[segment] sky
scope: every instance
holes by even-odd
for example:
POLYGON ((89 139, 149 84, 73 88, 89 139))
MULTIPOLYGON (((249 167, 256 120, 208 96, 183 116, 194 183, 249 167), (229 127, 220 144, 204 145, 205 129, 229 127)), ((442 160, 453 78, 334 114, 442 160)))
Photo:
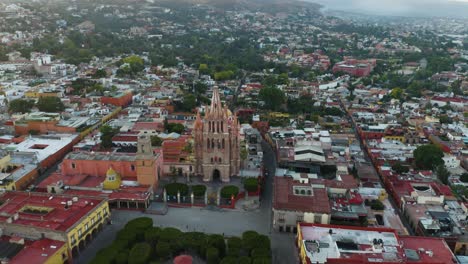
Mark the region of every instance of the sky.
POLYGON ((307 0, 307 1, 320 3, 326 7, 336 10, 343 10, 363 13, 366 14, 385 15, 404 16, 451 16, 461 18, 468 18, 468 0, 307 0))

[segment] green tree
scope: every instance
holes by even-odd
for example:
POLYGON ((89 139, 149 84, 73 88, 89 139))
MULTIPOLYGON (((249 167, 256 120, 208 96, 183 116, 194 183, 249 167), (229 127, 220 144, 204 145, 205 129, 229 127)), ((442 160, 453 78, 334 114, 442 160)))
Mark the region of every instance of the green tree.
POLYGON ((34 101, 30 100, 19 99, 15 99, 11 101, 10 101, 8 105, 8 109, 10 113, 20 113, 24 114, 25 113, 29 113, 34 105, 34 101))
POLYGON ((446 165, 441 164, 434 167, 437 169, 435 170, 439 180, 444 184, 448 185, 448 179, 450 175, 450 173, 445 166, 446 165))
POLYGON ((272 87, 265 87, 260 90, 259 97, 261 100, 265 102, 265 105, 267 109, 275 111, 279 110, 284 102, 286 98, 284 92, 278 88, 272 87))
POLYGON ((161 146, 163 141, 160 137, 156 135, 153 135, 149 138, 151 138, 151 145, 154 147, 159 147, 161 146))
POLYGON ((175 133, 182 134, 185 130, 185 128, 183 124, 175 123, 168 123, 166 129, 168 133, 175 133))
POLYGON ((217 248, 213 247, 209 247, 206 251, 206 259, 208 264, 218 264, 219 262, 220 256, 219 251, 217 248))
POLYGON ((128 263, 131 264, 145 264, 149 261, 151 254, 151 246, 147 243, 136 243, 132 248, 129 254, 128 259, 128 263))
POLYGON ((112 147, 112 137, 117 134, 118 130, 113 128, 108 125, 104 125, 100 128, 101 138, 100 136, 101 142, 101 147, 105 149, 108 149, 112 147))
POLYGON ((427 144, 429 145, 424 145, 420 146, 415 150, 414 150, 413 154, 415 162, 417 168, 422 169, 429 170, 444 164, 443 159, 442 159, 444 155, 442 150, 437 146, 432 144, 427 144))
POLYGON ((62 101, 57 97, 40 97, 36 105, 39 110, 45 112, 62 112, 65 108, 65 107, 62 101))
POLYGON ((370 204, 371 209, 376 210, 383 210, 385 209, 385 205, 379 200, 377 199, 375 199, 371 201, 370 204))
POLYGON ((99 79, 97 78, 103 78, 107 77, 107 72, 103 69, 99 69, 93 74, 93 78, 99 79))
POLYGON ((468 181, 468 173, 463 173, 460 177, 460 181, 461 181, 465 183, 467 183, 468 181))
POLYGON ((167 259, 171 257, 171 251, 170 244, 167 242, 161 241, 163 242, 158 242, 156 246, 156 252, 157 256, 163 259, 167 259))
POLYGON ((402 89, 398 87, 397 88, 393 88, 390 93, 390 96, 394 99, 401 99, 403 95, 403 89, 402 89))
POLYGON ((407 166, 403 166, 400 161, 396 161, 394 165, 392 165, 392 170, 393 170, 398 173, 400 174, 409 172, 409 167, 407 166))
POLYGON ((257 178, 248 178, 244 179, 244 189, 249 192, 254 192, 258 190, 258 182, 257 178))

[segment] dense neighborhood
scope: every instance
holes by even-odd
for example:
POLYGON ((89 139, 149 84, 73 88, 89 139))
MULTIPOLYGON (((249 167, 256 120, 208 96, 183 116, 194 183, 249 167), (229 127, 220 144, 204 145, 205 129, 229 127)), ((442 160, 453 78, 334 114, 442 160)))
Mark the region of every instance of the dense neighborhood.
POLYGON ((427 264, 468 263, 468 20, 454 18, 384 18, 328 13, 315 3, 273 1, 269 5, 256 1, 142 1, 37 1, 27 2, 10 1, 0 2, 0 259, 2 263, 277 263, 415 263, 427 264))

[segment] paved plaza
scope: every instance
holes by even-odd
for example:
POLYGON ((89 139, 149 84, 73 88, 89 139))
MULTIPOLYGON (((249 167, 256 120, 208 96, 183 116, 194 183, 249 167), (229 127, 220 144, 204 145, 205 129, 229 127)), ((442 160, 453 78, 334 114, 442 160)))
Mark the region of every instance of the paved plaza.
POLYGON ((155 226, 166 227, 174 227, 184 231, 198 231, 208 233, 224 234, 226 236, 241 236, 244 231, 250 230, 254 230, 262 234, 269 235, 272 243, 272 254, 273 263, 282 264, 298 263, 297 251, 294 245, 294 234, 278 233, 271 230, 272 179, 276 166, 276 162, 272 150, 267 144, 263 143, 263 148, 265 151, 264 162, 268 175, 261 198, 261 205, 259 209, 251 211, 222 209, 216 207, 204 208, 169 208, 167 215, 158 215, 148 214, 138 211, 113 210, 112 215, 112 225, 106 226, 103 230, 80 255, 75 261, 79 264, 84 264, 89 262, 101 248, 110 245, 115 238, 116 232, 122 228, 128 221, 134 218, 145 216, 152 218, 155 226))

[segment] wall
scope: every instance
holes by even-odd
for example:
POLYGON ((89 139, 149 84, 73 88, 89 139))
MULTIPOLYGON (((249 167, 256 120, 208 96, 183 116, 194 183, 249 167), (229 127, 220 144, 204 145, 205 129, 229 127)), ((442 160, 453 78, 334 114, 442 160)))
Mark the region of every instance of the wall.
POLYGON ((127 161, 87 160, 80 160, 64 159, 61 165, 61 170, 64 175, 68 175, 87 174, 91 176, 96 176, 105 177, 108 169, 112 166, 115 171, 119 173, 123 177, 137 177, 136 161, 127 161), (75 168, 72 167, 72 164, 75 164, 75 168), (132 164, 134 169, 132 171, 132 164))
POLYGON ((46 134, 51 131, 59 133, 75 133, 76 129, 72 127, 59 126, 55 125, 59 122, 55 120, 51 121, 29 121, 28 120, 26 124, 15 124, 14 129, 15 127, 15 133, 19 135, 28 135, 32 129, 39 132, 39 134, 46 134))
POLYGON ((67 244, 64 244, 61 248, 56 251, 56 253, 49 257, 44 263, 45 264, 61 264, 70 259, 69 251, 68 248, 67 244), (66 256, 65 260, 62 255, 64 255, 66 256))
POLYGON ((103 201, 91 211, 78 222, 73 226, 68 229, 66 234, 68 246, 70 250, 74 248, 72 247, 78 246, 80 241, 85 240, 86 236, 90 235, 94 229, 97 229, 99 225, 104 225, 110 217, 109 205, 107 201, 103 201), (79 231, 81 231, 81 236, 79 236, 79 231), (86 225, 89 227, 86 230, 86 225))

